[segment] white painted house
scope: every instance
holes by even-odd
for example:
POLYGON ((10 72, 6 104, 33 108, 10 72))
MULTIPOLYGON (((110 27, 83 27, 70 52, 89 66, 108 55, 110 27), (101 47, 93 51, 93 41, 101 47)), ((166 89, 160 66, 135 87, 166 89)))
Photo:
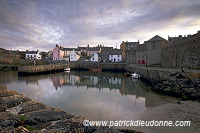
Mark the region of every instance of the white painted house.
POLYGON ((90 59, 91 62, 96 62, 100 61, 100 57, 98 53, 94 52, 96 53, 93 53, 91 58, 90 59))
POLYGON ((122 62, 122 50, 120 49, 114 49, 110 52, 109 56, 109 60, 112 62, 122 62))
POLYGON ((92 82, 93 85, 96 85, 99 81, 98 77, 96 76, 91 76, 90 78, 92 82))
POLYGON ((80 57, 80 55, 76 52, 74 50, 70 52, 70 61, 77 61, 80 57))
POLYGON ((74 48, 63 48, 62 51, 63 49, 64 53, 63 59, 67 61, 70 60, 70 54, 73 50, 79 55, 81 55, 81 53, 80 49, 74 48))
POLYGON ((75 75, 70 75, 70 82, 74 87, 75 84, 80 82, 80 77, 75 75))
POLYGON ((36 59, 40 60, 41 59, 41 55, 40 55, 38 50, 36 51, 26 51, 25 55, 25 59, 36 59))

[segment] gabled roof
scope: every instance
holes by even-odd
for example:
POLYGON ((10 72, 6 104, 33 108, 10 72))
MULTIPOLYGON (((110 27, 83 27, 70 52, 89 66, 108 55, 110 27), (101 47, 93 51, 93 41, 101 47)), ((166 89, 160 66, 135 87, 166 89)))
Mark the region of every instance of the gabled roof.
POLYGON ((123 50, 121 49, 112 49, 114 50, 110 51, 110 55, 121 55, 123 50))
POLYGON ((101 50, 104 51, 110 51, 114 48, 112 47, 101 47, 101 50))
POLYGON ((72 50, 76 51, 80 51, 80 49, 76 48, 64 48, 61 50, 66 51, 74 51, 72 50))
POLYGON ((148 40, 149 41, 163 41, 161 40, 167 41, 167 40, 157 35, 155 35, 155 36, 148 40))
POLYGON ((100 55, 103 56, 109 56, 110 52, 111 51, 105 50, 101 52, 100 55))
POLYGON ((100 56, 100 53, 97 53, 95 52, 91 55, 98 54, 96 55, 100 56))
POLYGON ((70 53, 71 54, 73 52, 77 54, 78 55, 79 55, 77 51, 76 53, 76 50, 73 49, 70 53))
POLYGON ((100 51, 100 47, 89 47, 88 46, 87 51, 100 51))
POLYGON ((138 42, 125 42, 126 45, 138 45, 140 43, 138 42))
POLYGON ((86 49, 86 47, 78 47, 78 49, 86 49))
POLYGON ((26 54, 36 54, 40 51, 26 51, 26 54))

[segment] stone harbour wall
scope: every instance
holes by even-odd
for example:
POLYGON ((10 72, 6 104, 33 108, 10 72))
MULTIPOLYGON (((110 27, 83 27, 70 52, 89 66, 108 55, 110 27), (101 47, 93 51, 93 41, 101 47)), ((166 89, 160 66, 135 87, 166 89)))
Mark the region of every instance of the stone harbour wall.
POLYGON ((95 62, 91 62, 77 63, 79 62, 75 63, 71 63, 70 61, 71 65, 71 68, 74 69, 85 69, 87 70, 91 68, 102 68, 103 71, 126 71, 126 64, 124 63, 103 63, 95 62))
POLYGON ((187 99, 200 101, 200 73, 192 73, 187 69, 182 69, 182 71, 175 71, 150 69, 146 68, 134 67, 130 65, 127 67, 127 71, 134 73, 135 72, 141 75, 142 79, 151 86, 151 91, 152 89, 155 93, 156 92, 172 96, 183 99, 183 100, 187 100, 187 99))
POLYGON ((67 67, 66 65, 58 64, 52 64, 54 65, 50 64, 52 65, 46 65, 30 66, 22 66, 18 68, 18 74, 21 75, 28 75, 41 74, 53 72, 65 71, 63 70, 67 67))
POLYGON ((198 31, 198 33, 188 37, 180 40, 171 44, 171 45, 167 47, 162 50, 161 61, 161 66, 164 67, 176 67, 183 68, 181 67, 194 68, 200 68, 200 31, 198 31))

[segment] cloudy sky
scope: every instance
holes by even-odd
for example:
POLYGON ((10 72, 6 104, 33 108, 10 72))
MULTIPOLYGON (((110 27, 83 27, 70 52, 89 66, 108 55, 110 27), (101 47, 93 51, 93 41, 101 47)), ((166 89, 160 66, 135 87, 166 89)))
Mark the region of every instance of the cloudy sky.
POLYGON ((0 47, 8 49, 18 49, 23 50, 27 49, 32 50, 36 49, 48 51, 54 48, 56 44, 66 47, 87 46, 88 43, 91 46, 95 46, 99 44, 116 47, 116 43, 119 46, 122 41, 135 41, 140 40, 141 44, 155 35, 159 35, 167 40, 168 35, 173 36, 191 34, 195 34, 200 28, 200 0, 0 0, 0 47))

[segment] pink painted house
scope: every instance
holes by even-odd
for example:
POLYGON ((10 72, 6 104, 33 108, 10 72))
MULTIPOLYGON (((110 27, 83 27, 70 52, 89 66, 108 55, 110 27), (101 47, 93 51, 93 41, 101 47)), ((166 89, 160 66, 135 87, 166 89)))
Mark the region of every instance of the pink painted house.
POLYGON ((53 60, 63 60, 64 52, 62 49, 62 47, 57 45, 56 43, 56 46, 53 50, 53 60))

